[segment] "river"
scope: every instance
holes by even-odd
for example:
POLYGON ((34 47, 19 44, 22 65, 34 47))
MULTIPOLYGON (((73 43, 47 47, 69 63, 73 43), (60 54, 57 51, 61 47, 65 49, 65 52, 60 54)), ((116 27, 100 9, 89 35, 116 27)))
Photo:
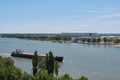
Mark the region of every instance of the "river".
MULTIPOLYGON (((115 47, 111 46, 95 45, 80 44, 72 43, 60 43, 41 41, 31 40, 27 40, 12 38, 0 38, 0 55, 7 57, 10 57, 10 54, 13 50, 18 49, 22 49, 26 52, 30 53, 34 53, 35 50, 37 50, 39 54, 40 53, 44 54, 50 51, 51 51, 57 56, 64 56, 64 60, 62 64, 61 65, 60 69, 59 74, 62 75, 66 73, 70 74, 73 77, 77 78, 83 75, 88 77, 89 79, 90 80, 120 80, 120 48, 115 47)), ((15 65, 23 70, 29 72, 27 73, 32 73, 32 63, 30 59, 19 58, 15 58, 11 57, 15 62, 15 65)))

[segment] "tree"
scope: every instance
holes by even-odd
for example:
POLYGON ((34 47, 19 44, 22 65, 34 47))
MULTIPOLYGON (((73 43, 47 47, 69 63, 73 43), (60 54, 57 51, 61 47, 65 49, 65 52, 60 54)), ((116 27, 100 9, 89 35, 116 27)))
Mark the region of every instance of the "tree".
POLYGON ((88 80, 88 78, 84 76, 83 76, 78 80, 88 80))
POLYGON ((48 73, 49 74, 53 74, 54 72, 54 65, 55 59, 52 52, 50 51, 48 55, 46 55, 46 65, 48 73))
POLYGON ((112 44, 113 38, 108 38, 108 40, 107 40, 109 44, 112 44))
POLYGON ((72 77, 71 78, 69 74, 66 74, 62 76, 60 80, 73 80, 72 77))
POLYGON ((33 80, 31 75, 25 72, 22 74, 21 80, 33 80))
POLYGON ((107 37, 104 37, 103 40, 105 44, 105 46, 107 41, 108 41, 107 37))
POLYGON ((113 40, 114 45, 115 44, 119 44, 120 43, 120 39, 118 38, 117 38, 113 40))
POLYGON ((33 68, 33 74, 34 76, 37 72, 38 60, 37 50, 36 52, 35 50, 34 55, 34 56, 32 60, 33 68))
POLYGON ((85 43, 86 39, 87 38, 81 38, 82 42, 85 43))
POLYGON ((68 36, 64 36, 61 38, 65 41, 70 41, 71 39, 72 38, 68 36))
POLYGON ((55 73, 57 77, 58 75, 59 69, 58 68, 60 67, 57 60, 56 62, 55 60, 55 66, 54 64, 55 68, 55 73))
POLYGON ((10 58, 4 58, 0 57, 0 80, 17 80, 21 78, 21 74, 22 74, 20 69, 16 68, 14 65, 14 61, 10 58))
POLYGON ((92 41, 95 45, 96 42, 96 38, 93 38, 92 41))
POLYGON ((97 37, 97 41, 100 45, 101 40, 100 36, 98 39, 97 37))
MULTIPOLYGON (((17 69, 14 65, 14 61, 10 58, 4 58, 0 56, 0 80, 87 80, 89 79, 83 76, 79 79, 74 79, 68 74, 62 75, 64 76, 60 76, 56 77, 52 75, 54 74, 48 74, 48 71, 43 69, 43 70, 40 71, 35 73, 35 74, 33 77, 32 75, 25 72, 21 73, 23 72, 18 68, 17 69)), ((48 62, 51 61, 53 60, 51 59, 50 61, 49 59, 54 56, 50 55, 53 53, 51 52, 49 52, 48 58, 48 62)), ((58 65, 56 61, 54 64, 55 65, 54 70, 57 74, 58 69, 57 71, 57 67, 58 65)), ((37 51, 35 51, 34 55, 35 60, 36 58, 35 57, 37 57, 37 51)), ((50 65, 48 65, 48 68, 50 68, 50 65)), ((34 65, 36 65, 35 62, 34 65)))
POLYGON ((89 38, 87 38, 88 45, 90 43, 91 39, 89 38))
POLYGON ((47 69, 46 64, 46 58, 42 56, 41 55, 38 59, 38 69, 39 71, 46 70, 47 69))
POLYGON ((47 71, 49 70, 49 56, 46 52, 46 63, 45 63, 47 71))

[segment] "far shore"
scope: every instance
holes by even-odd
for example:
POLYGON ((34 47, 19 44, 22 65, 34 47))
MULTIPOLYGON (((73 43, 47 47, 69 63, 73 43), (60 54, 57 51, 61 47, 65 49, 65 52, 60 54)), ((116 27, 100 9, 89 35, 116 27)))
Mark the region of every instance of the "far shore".
MULTIPOLYGON (((71 40, 67 41, 69 40, 64 41, 66 40, 51 40, 43 39, 45 40, 37 39, 33 39, 35 38, 30 39, 26 38, 16 38, 19 39, 32 40, 42 41, 51 42, 64 43, 75 43, 82 44, 95 45, 104 45, 109 46, 120 47, 120 44, 113 44, 112 42, 108 43, 109 42, 105 43, 102 41, 98 43, 96 41, 95 43, 91 42, 87 43, 89 42, 83 42, 85 43, 81 42, 77 41, 79 42, 75 42, 71 40)), ((7 38, 7 37, 6 36, 6 38, 7 38)), ((12 38, 12 37, 11 36, 11 38, 12 38)))
MULTIPOLYGON (((93 44, 95 43, 90 43, 84 42, 86 43, 78 42, 67 41, 61 40, 42 40, 38 39, 40 40, 34 39, 25 39, 28 40, 33 40, 42 41, 51 42, 64 43, 73 43, 82 44, 95 45, 100 45, 109 46, 120 47, 120 44, 116 44, 118 45, 111 43, 108 44, 107 42, 106 44, 103 42, 93 44)), ((19 37, 18 39, 20 39, 19 37)))

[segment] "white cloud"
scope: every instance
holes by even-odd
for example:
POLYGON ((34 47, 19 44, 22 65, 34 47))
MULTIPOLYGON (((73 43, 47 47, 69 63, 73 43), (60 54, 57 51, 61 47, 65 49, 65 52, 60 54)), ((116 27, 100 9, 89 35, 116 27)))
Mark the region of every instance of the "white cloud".
POLYGON ((95 21, 96 20, 105 19, 116 18, 120 18, 120 13, 113 13, 115 14, 111 14, 99 16, 91 19, 91 20, 95 21))

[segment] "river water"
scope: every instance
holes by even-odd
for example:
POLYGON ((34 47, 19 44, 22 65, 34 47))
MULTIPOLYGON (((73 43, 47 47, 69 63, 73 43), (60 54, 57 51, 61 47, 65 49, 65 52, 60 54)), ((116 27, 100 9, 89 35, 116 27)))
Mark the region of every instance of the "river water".
MULTIPOLYGON (((44 53, 51 51, 57 56, 64 56, 64 60, 62 64, 61 65, 60 69, 59 74, 62 75, 66 73, 70 74, 73 77, 77 78, 83 75, 88 77, 89 79, 90 80, 120 80, 120 48, 115 47, 111 46, 93 45, 81 44, 69 43, 57 43, 42 41, 30 40, 26 40, 11 38, 0 38, 0 55, 7 57, 10 57, 10 53, 14 50, 17 49, 22 49, 26 52, 30 53, 34 53, 35 49, 36 51, 37 49, 38 53, 46 54, 44 53)), ((30 59, 19 58, 15 58, 11 57, 15 62, 15 65, 23 70, 29 72, 27 73, 32 73, 32 63, 30 59)))

